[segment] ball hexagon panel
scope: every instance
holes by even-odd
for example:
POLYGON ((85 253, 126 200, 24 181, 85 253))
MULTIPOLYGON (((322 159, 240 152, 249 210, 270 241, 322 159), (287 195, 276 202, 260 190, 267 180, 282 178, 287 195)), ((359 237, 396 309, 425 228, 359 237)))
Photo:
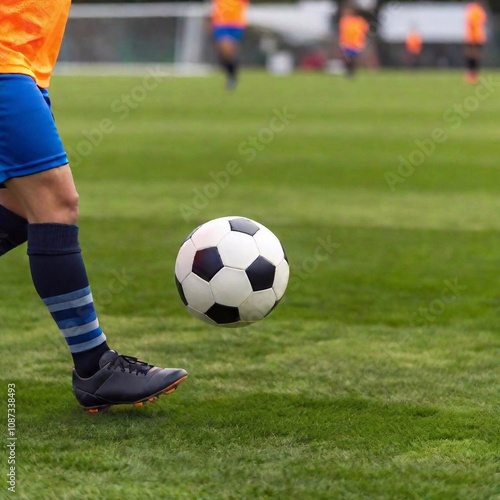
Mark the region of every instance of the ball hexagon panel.
POLYGON ((259 255, 257 247, 252 236, 241 232, 231 231, 229 234, 225 235, 217 247, 224 266, 245 270, 259 255))
POLYGON ((251 322, 257 321, 265 317, 272 309, 275 305, 276 301, 275 293, 273 289, 269 289, 252 293, 239 307, 240 317, 242 321, 251 322))
POLYGON ((272 288, 275 278, 276 267, 262 256, 258 256, 252 264, 245 271, 252 287, 252 291, 259 291, 272 288))
POLYGON ((213 326, 217 326, 217 323, 208 317, 203 313, 200 312, 193 308, 188 305, 187 308, 188 312, 194 317, 200 319, 205 322, 213 326))
POLYGON ((210 284, 192 272, 181 284, 184 294, 186 300, 189 305, 201 313, 206 312, 215 302, 210 285, 210 284))
POLYGON ((252 288, 245 272, 246 271, 224 267, 214 276, 210 282, 210 285, 215 302, 223 305, 237 307, 249 296, 252 291, 252 288))
POLYGON ((196 251, 193 261, 192 268, 192 272, 206 281, 210 281, 216 273, 220 271, 224 266, 217 248, 215 247, 205 248, 205 249, 196 251))
POLYGON ((264 227, 260 227, 262 228, 254 235, 254 239, 261 255, 276 266, 285 258, 283 247, 277 237, 271 231, 264 227))
POLYGON ((276 268, 275 279, 273 285, 273 289, 276 295, 276 299, 279 301, 283 296, 286 290, 289 278, 289 265, 287 261, 283 260, 276 268))
POLYGON ((206 316, 212 320, 217 324, 222 325, 238 322, 240 320, 239 311, 237 307, 223 305, 216 303, 206 312, 206 316))
POLYGON ((186 240, 181 247, 178 254, 175 265, 175 274, 178 280, 181 282, 191 273, 195 254, 196 254, 196 249, 193 244, 191 240, 186 240))
POLYGON ((202 225, 191 235, 191 239, 196 249, 199 250, 211 247, 216 247, 223 237, 231 231, 229 221, 222 219, 215 219, 202 225))
POLYGON ((230 226, 232 231, 240 232, 252 236, 259 231, 259 226, 254 222, 248 219, 241 217, 236 217, 229 220, 230 226))

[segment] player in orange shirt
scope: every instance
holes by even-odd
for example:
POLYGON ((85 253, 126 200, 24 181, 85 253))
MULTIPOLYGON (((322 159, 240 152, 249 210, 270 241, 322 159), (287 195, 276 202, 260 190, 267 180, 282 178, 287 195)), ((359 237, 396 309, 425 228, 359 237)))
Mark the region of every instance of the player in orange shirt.
POLYGON ((246 25, 246 13, 248 6, 248 0, 214 0, 212 7, 211 21, 216 48, 220 62, 227 76, 226 86, 229 90, 235 88, 237 83, 238 69, 238 56, 239 48, 244 32, 246 25))
POLYGON ((416 28, 412 28, 409 32, 405 42, 405 46, 408 60, 408 65, 412 67, 418 66, 422 50, 423 43, 422 38, 419 32, 416 28))
POLYGON ((365 47, 366 39, 369 29, 369 25, 365 18, 358 14, 355 9, 348 7, 344 7, 339 22, 339 44, 344 56, 348 78, 354 75, 356 67, 356 60, 365 47))
POLYGON ((477 83, 481 57, 482 49, 487 40, 486 31, 487 14, 485 8, 485 1, 478 0, 467 4, 465 11, 466 22, 465 25, 465 38, 466 46, 465 51, 467 66, 466 80, 470 83, 477 83))
POLYGON ((79 403, 90 412, 114 405, 129 403, 141 405, 144 401, 153 400, 161 394, 170 392, 188 376, 183 369, 160 369, 131 357, 121 355, 110 349, 98 320, 78 238, 78 196, 66 155, 52 115, 48 90, 52 71, 58 55, 70 7, 71 0, 0 0, 0 256, 27 241, 30 270, 35 288, 64 337, 74 361, 73 389, 79 403))

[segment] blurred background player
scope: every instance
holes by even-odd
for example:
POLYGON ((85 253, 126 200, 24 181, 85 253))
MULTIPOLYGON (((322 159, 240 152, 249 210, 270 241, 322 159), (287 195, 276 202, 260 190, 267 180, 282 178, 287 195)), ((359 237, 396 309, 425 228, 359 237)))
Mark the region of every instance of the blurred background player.
POLYGON ((236 88, 238 75, 239 63, 238 58, 240 45, 246 25, 246 13, 248 6, 248 0, 214 0, 212 10, 212 22, 213 34, 218 57, 221 65, 227 76, 226 87, 229 90, 236 88))
MULTIPOLYGON (((35 288, 66 341, 74 362, 73 389, 78 402, 91 412, 117 404, 132 403, 138 406, 176 388, 187 376, 183 369, 160 369, 132 357, 121 355, 109 348, 106 337, 99 323, 79 243, 78 204, 79 199, 68 160, 52 115, 48 89, 52 71, 58 56, 71 4, 71 0, 2 0, 0 6, 0 135, 0 257, 27 241, 30 271, 35 288)), ((11 369, 21 371, 24 367, 19 366, 11 369)), ((41 373, 44 367, 37 367, 41 373)))
POLYGON ((356 10, 347 4, 342 10, 339 21, 339 44, 343 54, 345 62, 347 74, 349 78, 353 77, 356 69, 357 59, 359 55, 365 47, 366 43, 366 37, 369 30, 369 25, 365 18, 358 14, 356 10))
POLYGON ((406 38, 405 43, 406 52, 407 58, 407 62, 408 66, 413 67, 417 67, 420 63, 420 59, 422 51, 423 43, 422 38, 418 30, 414 26, 409 32, 406 38))
POLYGON ((467 4, 465 13, 466 19, 465 41, 466 43, 465 52, 467 67, 467 71, 465 77, 467 82, 474 84, 478 82, 478 77, 480 66, 483 45, 486 43, 486 29, 487 15, 485 9, 485 2, 480 0, 467 4))

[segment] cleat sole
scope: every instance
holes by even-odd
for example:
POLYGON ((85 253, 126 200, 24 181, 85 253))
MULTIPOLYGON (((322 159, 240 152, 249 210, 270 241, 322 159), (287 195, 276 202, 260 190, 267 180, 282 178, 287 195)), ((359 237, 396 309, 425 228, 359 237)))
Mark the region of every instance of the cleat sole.
POLYGON ((84 412, 85 411, 92 414, 102 412, 109 410, 110 407, 108 406, 100 406, 102 407, 84 408, 84 412))

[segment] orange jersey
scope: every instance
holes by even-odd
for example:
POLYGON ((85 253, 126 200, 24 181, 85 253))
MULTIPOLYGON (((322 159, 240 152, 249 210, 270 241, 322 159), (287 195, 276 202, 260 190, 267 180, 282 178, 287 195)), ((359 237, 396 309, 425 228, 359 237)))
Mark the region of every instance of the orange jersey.
POLYGON ((362 50, 365 46, 366 36, 369 30, 369 24, 363 17, 355 15, 347 15, 342 17, 341 18, 339 24, 339 42, 341 46, 358 50, 362 50))
POLYGON ((414 54, 417 55, 421 53, 422 49, 422 45, 423 45, 421 36, 416 32, 411 32, 408 36, 406 40, 406 49, 410 54, 414 54))
POLYGON ((214 26, 229 26, 243 28, 246 26, 246 13, 248 6, 248 0, 214 0, 212 14, 212 22, 214 26))
POLYGON ((485 11, 482 6, 477 3, 469 3, 466 8, 466 42, 470 44, 484 44, 486 41, 486 24, 487 16, 485 11))
POLYGON ((60 48, 72 0, 0 0, 0 73, 24 74, 33 77, 39 87, 47 88, 60 48))

